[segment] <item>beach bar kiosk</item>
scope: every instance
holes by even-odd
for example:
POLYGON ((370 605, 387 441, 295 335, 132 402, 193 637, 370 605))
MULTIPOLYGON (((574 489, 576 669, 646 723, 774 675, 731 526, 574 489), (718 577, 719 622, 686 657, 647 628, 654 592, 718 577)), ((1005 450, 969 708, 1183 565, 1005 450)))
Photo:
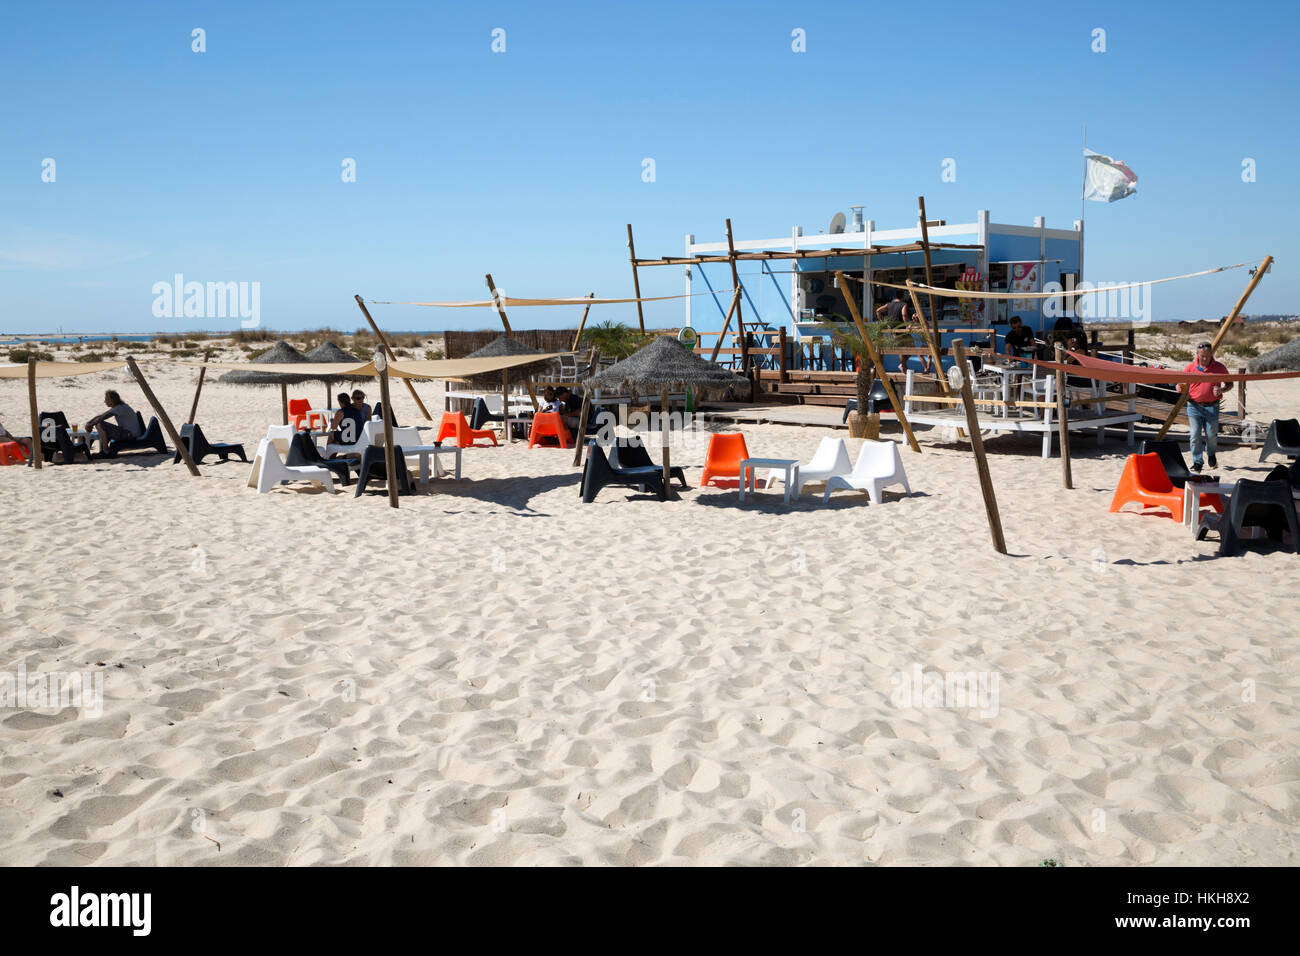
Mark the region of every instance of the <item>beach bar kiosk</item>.
MULTIPOLYGON (((844 223, 844 231, 806 235, 799 226, 782 238, 735 240, 746 328, 753 321, 759 334, 785 329, 796 344, 828 339, 825 324, 848 322, 849 316, 834 274, 844 273, 864 318, 873 318, 876 309, 892 300, 895 291, 877 283, 927 282, 920 221, 906 228, 879 229, 855 208, 853 221, 844 223)), ((950 224, 943 220, 927 228, 934 286, 1000 292, 1042 292, 1055 283, 1067 291, 1083 280, 1083 223, 1077 219, 1068 230, 1049 228, 1040 216, 1030 226, 993 222, 987 210, 979 210, 972 222, 950 224)), ((994 329, 999 351, 1011 316, 1018 316, 1038 334, 1049 330, 1073 305, 1064 294, 1060 299, 978 299, 934 298, 944 346, 956 335, 945 330, 994 329)), ((729 255, 728 242, 698 242, 687 234, 684 262, 687 293, 732 289, 729 263, 708 260, 729 255)), ((686 322, 699 328, 720 327, 730 300, 728 295, 685 298, 686 322)), ((929 297, 920 294, 921 307, 929 319, 929 297)))

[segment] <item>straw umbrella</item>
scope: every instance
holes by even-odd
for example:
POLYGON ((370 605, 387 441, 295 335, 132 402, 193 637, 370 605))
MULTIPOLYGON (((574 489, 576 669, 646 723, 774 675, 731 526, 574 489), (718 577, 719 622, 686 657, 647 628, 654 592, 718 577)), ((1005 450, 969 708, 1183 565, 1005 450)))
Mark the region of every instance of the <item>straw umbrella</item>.
POLYGON ((718 391, 745 383, 746 379, 700 357, 672 337, 659 336, 627 358, 586 379, 584 393, 584 411, 580 428, 585 426, 587 408, 593 388, 628 392, 634 396, 660 394, 662 425, 663 481, 666 492, 671 496, 668 421, 669 392, 677 389, 694 388, 701 391, 718 391))
MULTIPOLYGON (((313 363, 351 363, 362 364, 360 359, 344 350, 332 341, 328 340, 305 354, 306 361, 313 363)), ((327 389, 327 400, 324 408, 332 407, 333 397, 331 393, 333 384, 338 381, 367 379, 369 376, 340 376, 336 378, 321 378, 327 389)))
POLYGON ((218 380, 224 383, 262 386, 279 385, 281 392, 283 423, 288 424, 288 408, 287 389, 288 385, 297 385, 312 380, 310 376, 279 373, 258 372, 251 367, 260 364, 300 364, 308 360, 285 340, 280 340, 271 348, 250 362, 250 369, 227 372, 218 380))
POLYGON ((1252 374, 1267 372, 1300 370, 1300 336, 1262 355, 1250 360, 1247 364, 1248 372, 1252 374))

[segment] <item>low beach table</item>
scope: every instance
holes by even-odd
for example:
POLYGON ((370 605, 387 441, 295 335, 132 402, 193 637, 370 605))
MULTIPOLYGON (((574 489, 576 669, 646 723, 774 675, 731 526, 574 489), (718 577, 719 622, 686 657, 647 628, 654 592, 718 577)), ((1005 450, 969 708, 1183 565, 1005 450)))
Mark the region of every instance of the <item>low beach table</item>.
POLYGON ((92 442, 98 441, 99 435, 98 430, 83 431, 75 427, 69 427, 65 429, 72 443, 76 447, 84 446, 89 454, 92 442))
POLYGON ((438 446, 433 445, 402 447, 403 455, 407 457, 418 456, 420 461, 419 468, 419 481, 429 481, 429 459, 433 457, 435 477, 444 477, 445 473, 437 458, 444 454, 455 454, 454 477, 458 481, 461 477, 462 451, 456 444, 438 446))
POLYGON ((766 467, 784 471, 784 502, 790 504, 792 489, 798 485, 799 463, 798 459, 753 458, 748 458, 740 461, 739 501, 745 501, 747 474, 750 493, 756 492, 757 467, 766 467))

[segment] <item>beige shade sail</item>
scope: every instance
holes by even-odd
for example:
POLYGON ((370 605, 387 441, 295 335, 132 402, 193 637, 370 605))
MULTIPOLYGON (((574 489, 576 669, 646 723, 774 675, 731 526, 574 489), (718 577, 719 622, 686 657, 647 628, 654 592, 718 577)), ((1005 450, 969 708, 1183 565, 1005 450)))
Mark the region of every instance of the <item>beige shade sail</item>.
POLYGON ((1049 299, 1106 293, 1175 281, 1212 274, 1243 267, 1248 263, 1239 263, 1181 275, 1143 281, 1118 284, 1088 283, 1084 286, 1052 292, 1011 291, 1007 292, 950 289, 931 286, 914 282, 910 286, 874 280, 872 285, 906 291, 910 288, 917 293, 951 298, 1008 300, 1031 299, 1049 299))
MULTIPOLYGON (((389 376, 414 379, 453 379, 496 372, 558 357, 561 353, 543 353, 524 355, 508 355, 478 358, 395 361, 388 363, 389 376)), ((312 378, 335 378, 343 376, 374 376, 378 374, 373 363, 304 363, 255 365, 246 362, 236 363, 206 362, 208 368, 227 370, 242 370, 259 373, 300 375, 312 378)), ((180 363, 193 367, 203 367, 204 363, 180 363)))
MULTIPOLYGON (((36 379, 47 379, 92 374, 124 368, 126 365, 125 361, 93 362, 67 362, 43 361, 36 363, 36 379)), ((28 365, 24 364, 0 365, 0 379, 26 379, 28 375, 28 365)))

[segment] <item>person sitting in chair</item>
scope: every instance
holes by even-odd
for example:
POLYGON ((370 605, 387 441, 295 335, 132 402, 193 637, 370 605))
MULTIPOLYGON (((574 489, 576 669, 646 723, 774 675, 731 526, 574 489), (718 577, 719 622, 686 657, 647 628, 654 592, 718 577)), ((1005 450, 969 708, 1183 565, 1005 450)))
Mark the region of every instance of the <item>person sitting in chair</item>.
POLYGON ((366 420, 361 409, 354 405, 350 396, 346 393, 339 393, 337 397, 340 406, 331 423, 329 440, 329 444, 348 445, 356 444, 361 438, 366 420))
POLYGON ((351 395, 351 404, 359 410, 362 415, 364 420, 371 420, 373 413, 371 406, 365 402, 365 393, 360 389, 354 389, 351 395))
POLYGON ((1005 346, 1007 355, 1019 358, 1033 355, 1035 342, 1034 332, 1024 325, 1020 316, 1012 316, 1009 321, 1011 326, 1005 336, 1005 346))
POLYGON ((565 425, 572 433, 577 431, 581 407, 581 402, 567 386, 562 386, 556 390, 555 396, 558 409, 565 425))
POLYGON ((2 423, 0 423, 0 443, 5 443, 9 442, 16 443, 23 447, 29 459, 32 457, 33 451, 32 439, 29 437, 21 437, 15 436, 8 432, 2 423))
POLYGON ((107 448, 110 442, 119 439, 138 439, 144 437, 138 414, 122 400, 118 392, 114 390, 106 390, 104 399, 108 410, 92 418, 85 423, 84 430, 88 432, 94 430, 98 431, 101 452, 107 448), (115 419, 116 423, 107 420, 111 418, 115 419))
POLYGON ((562 403, 558 400, 556 390, 550 386, 546 386, 543 391, 541 400, 538 410, 539 413, 563 413, 562 403))

